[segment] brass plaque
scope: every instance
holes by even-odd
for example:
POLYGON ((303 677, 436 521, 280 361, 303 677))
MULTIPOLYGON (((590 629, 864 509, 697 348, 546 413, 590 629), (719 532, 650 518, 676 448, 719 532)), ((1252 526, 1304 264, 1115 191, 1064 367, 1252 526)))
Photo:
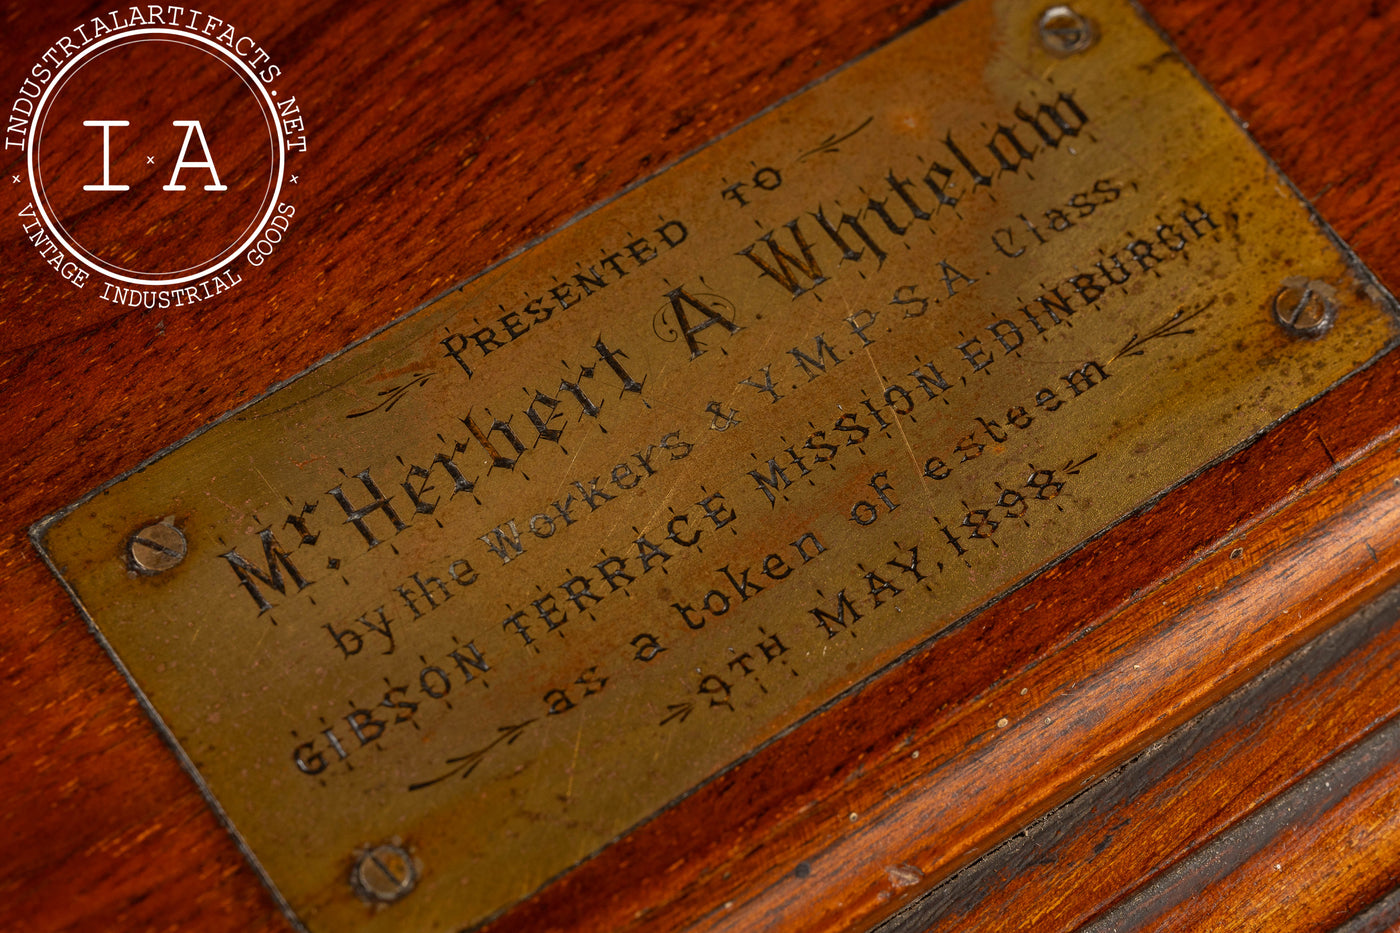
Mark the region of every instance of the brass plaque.
POLYGON ((310 930, 457 930, 506 908, 831 699, 1256 434, 1385 350, 1396 335, 1390 300, 1340 248, 1220 104, 1126 1, 1075 0, 1090 28, 1042 21, 1043 3, 968 0, 489 272, 221 421, 36 528, 36 540, 288 909, 310 930))

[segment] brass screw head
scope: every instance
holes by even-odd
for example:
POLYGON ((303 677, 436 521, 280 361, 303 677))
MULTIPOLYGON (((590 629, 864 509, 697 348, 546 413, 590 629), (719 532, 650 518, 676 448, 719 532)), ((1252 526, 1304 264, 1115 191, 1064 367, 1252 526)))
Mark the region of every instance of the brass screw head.
POLYGON ((141 574, 154 575, 170 569, 179 564, 187 554, 187 541, 183 534, 173 523, 173 515, 137 531, 129 540, 127 550, 130 567, 141 574))
POLYGON ((1272 313, 1276 323, 1290 335, 1295 337, 1316 338, 1328 333, 1335 321, 1337 310, 1333 295, 1333 289, 1325 283, 1317 280, 1306 281, 1301 279, 1287 281, 1271 300, 1272 313))
POLYGON ((351 875, 351 886, 360 897, 371 902, 386 904, 399 900, 412 891, 417 881, 417 870, 411 855, 401 846, 394 844, 380 844, 366 849, 357 860, 351 875))
POLYGON ((1083 51, 1094 43, 1096 36, 1091 21, 1067 5, 1055 5, 1044 11, 1038 22, 1038 31, 1042 43, 1047 50, 1056 55, 1066 56, 1083 51))

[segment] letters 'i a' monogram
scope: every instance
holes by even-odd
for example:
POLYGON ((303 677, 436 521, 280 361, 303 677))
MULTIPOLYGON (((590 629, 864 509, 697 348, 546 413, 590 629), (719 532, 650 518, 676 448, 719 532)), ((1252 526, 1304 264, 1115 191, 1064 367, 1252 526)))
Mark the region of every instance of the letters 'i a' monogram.
MULTIPOLYGON (((203 185, 204 191, 226 191, 227 187, 221 183, 201 125, 198 120, 175 120, 172 125, 186 128, 185 135, 170 182, 162 187, 166 191, 184 191, 187 187, 179 183, 180 170, 187 168, 195 169, 200 168, 208 169, 213 184, 203 185), (204 161, 187 161, 186 157, 191 141, 195 136, 204 155, 204 161)), ((102 127, 103 139, 103 166, 102 183, 98 185, 83 185, 83 191, 128 191, 130 186, 111 184, 110 151, 111 128, 115 126, 124 127, 131 125, 127 120, 92 120, 83 122, 85 127, 102 127)))

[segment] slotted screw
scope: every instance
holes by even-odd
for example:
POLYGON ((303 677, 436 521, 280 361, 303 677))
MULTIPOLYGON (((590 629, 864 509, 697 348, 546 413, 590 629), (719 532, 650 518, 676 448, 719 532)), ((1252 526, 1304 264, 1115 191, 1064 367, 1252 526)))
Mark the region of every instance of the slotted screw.
POLYGON ((417 870, 411 855, 401 846, 393 844, 380 844, 366 849, 356 862, 351 878, 351 885, 360 896, 369 901, 388 904, 401 899, 413 890, 417 881, 417 870))
POLYGON ((1045 10, 1038 22, 1038 29, 1041 40, 1046 49, 1057 55, 1069 55, 1080 52, 1090 47, 1096 39, 1095 32, 1090 21, 1068 5, 1057 5, 1045 10))
POLYGON ((1313 281, 1288 283, 1276 293, 1271 303, 1274 320, 1291 336, 1313 338, 1321 336, 1329 331, 1335 321, 1337 310, 1325 282, 1313 281))
POLYGON ((173 523, 173 517, 167 517, 159 522, 141 529, 130 538, 128 544, 128 556, 131 567, 142 574, 153 575, 170 569, 179 564, 186 555, 188 546, 185 536, 173 523))

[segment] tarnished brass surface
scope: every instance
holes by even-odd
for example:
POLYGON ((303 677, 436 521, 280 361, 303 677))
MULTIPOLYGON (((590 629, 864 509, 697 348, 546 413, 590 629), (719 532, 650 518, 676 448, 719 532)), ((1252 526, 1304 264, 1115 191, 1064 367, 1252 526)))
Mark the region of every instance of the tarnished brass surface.
POLYGON ((1094 40, 1050 52, 1037 29, 1043 4, 969 0, 483 276, 236 413, 35 530, 44 551, 282 897, 311 930, 456 930, 511 904, 806 714, 1261 430, 1375 356, 1393 337, 1388 301, 1342 253, 1218 103, 1125 2, 1082 0, 1094 40))

